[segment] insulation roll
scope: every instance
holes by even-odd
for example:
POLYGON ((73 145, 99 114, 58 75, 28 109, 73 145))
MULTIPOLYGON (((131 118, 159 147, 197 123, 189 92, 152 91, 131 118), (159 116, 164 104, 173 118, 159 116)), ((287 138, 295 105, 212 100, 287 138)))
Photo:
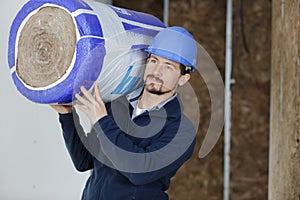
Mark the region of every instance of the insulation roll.
POLYGON ((113 6, 90 0, 29 0, 20 10, 13 21, 10 31, 8 49, 8 61, 13 81, 18 91, 24 96, 31 101, 43 104, 50 104, 57 103, 62 104, 72 102, 75 93, 79 91, 79 86, 84 85, 88 90, 96 80, 98 84, 105 102, 112 100, 117 97, 128 93, 143 83, 142 77, 146 53, 142 50, 149 45, 153 38, 165 25, 158 19, 151 15, 113 6))

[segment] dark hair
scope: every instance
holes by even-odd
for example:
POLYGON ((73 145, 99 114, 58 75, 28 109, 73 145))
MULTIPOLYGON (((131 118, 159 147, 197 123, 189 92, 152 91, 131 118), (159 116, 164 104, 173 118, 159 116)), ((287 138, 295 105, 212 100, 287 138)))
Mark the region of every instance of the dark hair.
POLYGON ((191 72, 190 67, 188 67, 182 64, 180 64, 181 75, 190 74, 191 72))

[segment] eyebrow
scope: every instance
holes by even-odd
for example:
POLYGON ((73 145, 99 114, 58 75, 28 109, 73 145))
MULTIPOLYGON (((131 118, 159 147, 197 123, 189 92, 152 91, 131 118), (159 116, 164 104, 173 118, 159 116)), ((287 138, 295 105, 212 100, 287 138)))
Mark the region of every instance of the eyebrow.
POLYGON ((158 58, 156 56, 152 55, 151 54, 150 58, 154 58, 154 59, 158 60, 158 58))
MULTIPOLYGON (((169 62, 165 62, 165 64, 172 65, 175 69, 176 67, 177 66, 173 63, 169 62)), ((150 58, 154 58, 155 60, 159 60, 155 55, 151 55, 150 58)))

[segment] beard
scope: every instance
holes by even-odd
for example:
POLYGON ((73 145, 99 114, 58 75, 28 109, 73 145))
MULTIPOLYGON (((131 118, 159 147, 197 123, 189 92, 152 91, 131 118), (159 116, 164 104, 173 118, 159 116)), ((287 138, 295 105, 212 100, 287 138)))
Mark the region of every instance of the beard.
POLYGON ((167 90, 163 91, 162 89, 164 81, 160 79, 159 78, 154 76, 155 75, 147 75, 146 79, 144 83, 144 86, 145 90, 152 94, 159 95, 163 95, 167 93, 172 92, 172 90, 167 90), (147 79, 150 78, 157 80, 157 84, 153 83, 151 83, 147 84, 147 79))
POLYGON ((170 90, 162 91, 162 84, 159 88, 155 88, 155 87, 153 83, 149 84, 145 84, 144 87, 146 90, 147 91, 152 94, 159 95, 164 95, 164 94, 172 92, 172 90, 170 90))

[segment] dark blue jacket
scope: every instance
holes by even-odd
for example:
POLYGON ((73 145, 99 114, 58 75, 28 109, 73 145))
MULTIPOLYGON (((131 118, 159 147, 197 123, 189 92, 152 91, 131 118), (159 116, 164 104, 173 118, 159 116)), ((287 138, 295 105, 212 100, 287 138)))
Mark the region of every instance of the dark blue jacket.
POLYGON ((78 122, 78 117, 73 111, 73 114, 61 114, 60 117, 65 143, 76 169, 82 172, 88 170, 93 169, 92 173, 87 182, 82 197, 85 200, 167 200, 168 196, 165 192, 169 187, 171 179, 182 164, 191 157, 195 143, 195 130, 192 124, 183 113, 179 95, 161 108, 148 111, 138 116, 132 120, 131 115, 133 108, 125 97, 121 97, 111 103, 106 104, 108 115, 98 121, 87 136, 78 122))

